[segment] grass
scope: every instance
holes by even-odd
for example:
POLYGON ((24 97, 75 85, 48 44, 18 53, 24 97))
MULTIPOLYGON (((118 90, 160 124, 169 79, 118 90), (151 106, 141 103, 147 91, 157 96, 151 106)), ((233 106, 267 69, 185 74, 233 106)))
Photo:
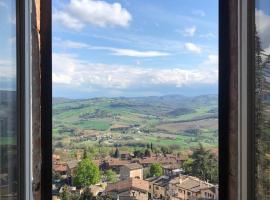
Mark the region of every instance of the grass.
POLYGON ((200 121, 194 122, 193 120, 199 117, 209 116, 209 110, 217 106, 210 103, 191 105, 194 112, 176 116, 170 116, 165 113, 181 107, 189 106, 189 102, 182 105, 177 101, 168 105, 163 103, 148 102, 149 106, 135 106, 143 102, 132 102, 127 99, 111 99, 101 98, 99 99, 78 100, 55 104, 53 107, 54 112, 53 121, 53 131, 54 139, 63 143, 67 149, 89 147, 95 145, 100 141, 104 147, 112 148, 115 144, 122 145, 121 148, 126 148, 130 150, 137 148, 143 148, 142 146, 151 142, 155 145, 166 146, 179 145, 181 149, 189 149, 197 146, 200 141, 205 147, 215 148, 218 144, 218 136, 216 132, 216 128, 211 129, 206 120, 200 129, 201 133, 197 136, 187 135, 184 131, 191 126, 185 123, 198 124, 200 121), (126 131, 111 132, 110 127, 117 124, 123 124, 132 125, 139 124, 140 133, 134 129, 126 131), (79 139, 77 135, 82 135, 91 130, 102 138, 97 141, 89 139, 84 141, 79 139), (84 114, 95 113, 97 109, 112 114, 108 116, 104 115, 102 116, 94 115, 86 121, 82 121, 80 115, 84 114), (128 106, 111 107, 112 102, 121 105, 132 105, 128 106), (102 137, 106 134, 111 135, 111 138, 102 137), (158 126, 163 126, 164 129, 159 130, 158 126), (151 134, 144 134, 149 130, 151 134), (182 121, 193 121, 191 122, 180 122, 182 121), (67 137, 71 138, 69 141, 67 137))

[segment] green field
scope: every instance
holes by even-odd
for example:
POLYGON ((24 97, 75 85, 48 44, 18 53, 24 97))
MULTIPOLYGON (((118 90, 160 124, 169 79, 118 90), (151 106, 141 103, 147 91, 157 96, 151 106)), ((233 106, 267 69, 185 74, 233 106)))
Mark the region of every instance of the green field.
POLYGON ((96 98, 79 100, 63 99, 54 99, 53 108, 53 143, 55 148, 77 149, 90 147, 98 145, 104 147, 111 147, 118 146, 125 149, 131 149, 142 148, 151 142, 158 147, 165 146, 170 147, 176 151, 179 151, 192 148, 197 146, 199 142, 205 146, 211 148, 217 148, 218 143, 217 118, 217 95, 208 95, 193 97, 189 97, 174 95, 169 96, 155 97, 122 98, 96 98))

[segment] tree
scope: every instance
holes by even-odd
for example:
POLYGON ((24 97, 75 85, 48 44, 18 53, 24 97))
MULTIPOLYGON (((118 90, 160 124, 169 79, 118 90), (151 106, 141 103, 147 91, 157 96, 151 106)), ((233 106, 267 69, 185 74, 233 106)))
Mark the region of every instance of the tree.
POLYGON ((135 150, 134 153, 134 157, 139 158, 143 157, 144 156, 144 152, 141 150, 135 150))
POLYGON ((100 174, 99 168, 95 164, 94 165, 90 159, 86 158, 87 159, 84 159, 79 163, 77 168, 76 173, 74 180, 75 185, 84 187, 95 184, 99 182, 101 177, 100 174))
POLYGON ((218 162, 216 157, 202 146, 202 144, 199 144, 199 148, 195 150, 194 151, 190 158, 185 161, 182 166, 185 172, 194 176, 196 176, 206 181, 209 180, 210 182, 217 183, 218 181, 218 162))
POLYGON ((120 157, 120 153, 118 148, 117 147, 114 154, 114 158, 119 158, 120 157))
POLYGON ((89 187, 86 187, 81 195, 80 200, 95 200, 95 198, 92 193, 89 187))
POLYGON ((162 146, 161 148, 161 152, 164 154, 168 154, 172 153, 172 150, 165 146, 162 146))
POLYGON ((61 200, 71 200, 72 199, 72 195, 70 191, 69 190, 69 189, 67 185, 64 185, 62 189, 62 194, 61 192, 59 196, 61 200))
POLYGON ((83 152, 83 159, 89 158, 88 157, 87 152, 85 148, 83 152))
POLYGON ((157 163, 156 164, 152 164, 150 167, 150 175, 153 176, 159 176, 163 175, 163 170, 161 165, 157 163))
POLYGON ((152 153, 153 151, 153 143, 151 142, 150 146, 152 153))
POLYGON ((113 183, 117 182, 118 178, 117 177, 117 173, 110 169, 111 170, 107 170, 104 175, 105 175, 106 178, 108 182, 113 183))
POLYGON ((146 149, 144 155, 144 156, 149 157, 151 156, 151 153, 149 149, 146 149))

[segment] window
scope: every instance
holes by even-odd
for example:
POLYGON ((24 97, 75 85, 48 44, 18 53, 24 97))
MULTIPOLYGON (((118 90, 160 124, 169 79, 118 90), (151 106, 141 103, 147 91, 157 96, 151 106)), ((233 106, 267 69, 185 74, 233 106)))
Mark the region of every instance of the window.
MULTIPOLYGON (((25 157, 24 151, 21 147, 21 143, 20 138, 26 139, 27 141, 26 135, 23 135, 20 130, 20 120, 19 114, 17 114, 21 112, 21 107, 17 106, 20 102, 21 95, 19 94, 25 90, 20 91, 16 86, 22 86, 18 80, 20 75, 25 76, 24 72, 19 72, 23 66, 17 64, 20 63, 20 59, 15 59, 15 57, 20 57, 17 50, 22 50, 24 46, 20 48, 17 46, 19 41, 16 34, 15 40, 16 46, 13 42, 13 46, 16 50, 11 54, 14 59, 17 65, 13 65, 10 69, 13 68, 14 77, 13 81, 12 79, 7 80, 7 84, 1 81, 6 80, 6 76, 3 77, 2 69, 6 70, 4 64, 6 64, 9 62, 1 62, 0 87, 1 92, 0 96, 0 105, 2 109, 0 111, 6 111, 4 112, 0 112, 0 131, 1 131, 0 135, 1 139, 0 146, 1 150, 0 153, 1 161, 0 165, 1 169, 1 179, 0 184, 2 189, 8 186, 9 190, 0 191, 1 193, 1 199, 8 194, 14 197, 19 197, 16 199, 20 199, 23 197, 19 195, 19 185, 21 184, 19 179, 23 178, 23 173, 19 172, 22 166, 19 160, 19 153, 25 157), (14 96, 12 101, 8 96, 9 96, 6 91, 10 91, 17 94, 15 98, 14 96), (13 123, 12 117, 16 118, 15 122, 16 126, 10 127, 10 123, 13 123), (6 163, 9 163, 11 167, 9 168, 5 167, 6 163), (12 139, 7 139, 8 136, 12 139), (16 108, 14 115, 14 108, 16 108), (8 85, 9 89, 6 89, 8 85), (9 143, 11 145, 5 145, 9 143), (11 174, 9 171, 13 171, 11 174), (5 106, 3 109, 3 104, 5 106), (14 165, 16 169, 14 170, 14 165), (15 102, 14 104, 13 99, 15 102), (13 105, 16 104, 16 106, 13 105)), ((260 127, 257 133, 260 133, 256 137, 256 143, 255 147, 259 156, 256 157, 256 169, 257 175, 254 183, 259 192, 258 193, 258 199, 263 198, 267 198, 267 180, 259 177, 258 174, 264 174, 267 168, 265 164, 266 162, 265 156, 264 152, 267 146, 267 140, 263 140, 265 135, 262 130, 260 124, 260 119, 261 112, 267 112, 267 110, 261 111, 259 108, 257 111, 259 117, 257 120, 257 126, 260 127), (262 144, 262 149, 260 144, 262 144)), ((68 28, 73 28, 82 29, 87 26, 87 23, 95 23, 96 22, 85 20, 87 19, 81 20, 76 19, 76 17, 82 17, 80 16, 72 17, 70 14, 65 12, 70 12, 74 13, 75 11, 73 9, 69 9, 73 6, 61 7, 55 9, 54 18, 54 22, 61 23, 68 26, 68 28), (65 18, 63 18, 63 14, 67 14, 65 15, 71 18, 70 22, 75 22, 70 24, 65 24, 65 18), (69 8, 66 11, 60 10, 65 8, 69 8)), ((24 23, 17 23, 22 19, 20 18, 14 17, 8 20, 3 20, 3 15, 8 12, 14 14, 17 6, 18 9, 19 5, 16 5, 18 1, 5 1, 1 0, 0 3, 0 10, 1 8, 0 16, 1 16, 0 20, 1 26, 0 31, 1 29, 1 36, 0 40, 4 38, 2 33, 9 31, 9 26, 2 26, 2 23, 11 22, 11 24, 15 22, 16 26, 23 26, 24 23), (14 6, 9 6, 12 4, 14 6), (5 7, 5 9, 2 8, 5 7)), ((77 129, 70 129, 64 126, 60 126, 56 128, 54 126, 54 133, 58 131, 64 134, 60 136, 65 140, 53 144, 57 146, 65 146, 65 142, 69 143, 69 139, 73 139, 75 138, 68 138, 65 136, 74 133, 77 137, 76 133, 77 129)), ((45 156, 43 158, 43 162, 42 170, 47 169, 49 169, 46 174, 43 170, 42 175, 43 179, 47 175, 47 179, 43 180, 41 187, 47 186, 46 185, 48 178, 50 183, 49 183, 47 188, 51 188, 50 165, 51 165, 50 158, 45 156)), ((51 145, 45 145, 51 143, 47 140, 50 140, 50 134, 49 134, 51 130, 48 130, 50 127, 49 125, 47 131, 43 130, 47 129, 42 126, 43 132, 41 141, 45 152, 49 151, 51 145), (47 135, 43 134, 46 132, 47 135)), ((129 49, 124 49, 120 48, 121 51, 115 48, 103 49, 107 46, 100 46, 103 48, 96 48, 96 45, 94 50, 106 51, 111 52, 111 55, 118 56, 122 56, 127 55, 127 52, 122 50, 131 50, 129 49)), ((54 73, 53 76, 55 81, 60 84, 72 82, 73 83, 79 83, 84 80, 79 78, 75 80, 71 80, 66 76, 60 76, 54 73)), ((55 39, 59 42, 68 46, 71 48, 76 49, 85 48, 89 50, 89 45, 88 47, 78 42, 70 41, 67 40, 63 41, 59 40, 56 36, 55 39)), ((101 138, 97 135, 92 135, 88 133, 84 135, 80 135, 80 138, 86 140, 86 144, 88 142, 99 141, 103 138, 101 138), (90 137, 85 139, 85 136, 90 137)), ((142 53, 147 53, 147 59, 154 54, 155 55, 160 52, 152 51, 148 50, 145 52, 141 50, 136 51, 128 51, 129 55, 133 54, 142 56, 142 53)), ((45 82, 42 75, 42 89, 47 83, 50 87, 50 77, 52 74, 48 69, 48 73, 45 77, 45 82)), ((89 127, 94 129, 100 129, 104 128, 104 123, 100 123, 98 122, 94 128, 93 128, 93 124, 84 123, 85 127, 89 127)), ((119 131, 122 134, 127 134, 127 129, 126 124, 121 124, 121 126, 113 130, 119 131)), ((80 116, 82 121, 91 121, 91 112, 83 113, 84 115, 80 116)), ((43 110, 42 111, 43 117, 42 121, 45 121, 44 116, 50 116, 50 109, 44 111, 44 105, 47 104, 43 102, 41 106, 43 110), (46 112, 49 114, 44 114, 46 112)), ((194 31, 197 32, 197 29, 191 28, 193 29, 187 30, 187 34, 183 32, 183 35, 187 35, 184 37, 194 37, 190 35, 192 35, 194 31)), ((186 48, 195 51, 199 53, 200 49, 196 48, 193 48, 194 46, 190 44, 186 44, 186 48)), ((197 130, 191 130, 186 133, 195 136, 202 133, 197 130)), ((108 117, 107 113, 103 113, 98 110, 94 110, 94 113, 98 115, 103 116, 104 118, 108 117)), ((205 17, 205 13, 195 10, 193 13, 195 16, 196 14, 201 16, 201 18, 205 17)), ((72 107, 72 111, 76 112, 76 110, 80 109, 85 106, 82 102, 78 107, 72 107)), ((47 91, 49 97, 50 90, 44 90, 42 92, 42 99, 46 99, 46 91, 47 91)), ((40 60, 43 61, 47 58, 49 63, 51 54, 46 56, 40 60)), ((41 38, 41 43, 46 46, 46 42, 50 47, 50 42, 42 40, 41 38)), ((106 26, 107 21, 103 22, 100 24, 96 24, 96 26, 106 26)), ((79 150, 72 153, 77 154, 83 155, 84 152, 79 150)), ((47 11, 44 7, 41 9, 43 15, 47 13, 48 9, 47 11)), ((117 116, 117 113, 114 113, 114 120, 119 120, 119 116, 117 116)), ((260 9, 263 1, 260 1, 257 6, 259 11, 260 9)), ((68 47, 64 52, 68 56, 70 53, 68 47)), ((104 153, 102 148, 99 148, 99 153, 106 154, 106 152, 104 153)), ((117 24, 114 20, 113 23, 116 23, 116 26, 125 26, 125 24, 117 24)), ((18 31, 17 28, 13 27, 13 34, 18 31)), ((41 32, 47 29, 42 24, 41 32)), ((75 63, 76 64, 72 66, 82 66, 79 64, 86 64, 84 63, 75 63)), ((76 56, 68 60, 70 61, 74 63, 74 61, 76 56)), ((107 77, 107 81, 113 81, 112 77, 107 77)), ((120 6, 121 9, 125 9, 124 11, 128 10, 127 7, 120 6)), ((63 109, 69 108, 69 105, 63 105, 63 109)), ((58 52, 54 52, 54 57, 59 56, 58 52)), ((102 1, 103 3, 100 5, 104 5, 103 2, 112 3, 112 1, 102 1)), ((7 52, 11 49, 5 48, 4 50, 0 50, 7 52)), ((100 142, 98 147, 103 147, 102 141, 100 142)), ((164 57, 166 58, 166 52, 161 52, 164 57)), ((98 55, 94 56, 90 59, 97 59, 98 55)), ((257 95, 257 100, 262 98, 260 95, 257 95)), ((119 4, 116 4, 115 8, 119 9, 119 4)), ((56 99, 62 101, 66 102, 66 99, 56 99)), ((3 55, 1 51, 0 57, 1 61, 3 55)), ((136 62, 136 65, 140 65, 142 62, 136 62)), ((144 131, 148 134, 148 128, 142 131, 144 131)), ((104 137, 107 138, 111 138, 111 136, 109 135, 104 137)), ((264 105, 264 101, 262 104, 258 104, 257 106, 264 105)), ((50 15, 48 23, 50 27, 50 15)), ((159 27, 160 24, 155 24, 156 27, 159 27)), ((133 128, 136 130, 136 125, 135 123, 133 128)), ((9 45, 12 46, 12 42, 11 40, 9 45)), ((190 143, 194 142, 193 137, 190 143)), ((36 26, 31 26, 31 30, 36 26)), ((48 34, 50 32, 50 28, 48 28, 48 34)), ((66 36, 72 32, 70 30, 66 36)), ((211 33, 207 35, 211 38, 211 33)), ((256 88, 256 91, 260 91, 260 89, 256 88)), ((148 152, 143 152, 149 156, 148 152)), ((70 2, 68 1, 63 1, 63 3, 70 2)), ((127 12, 123 12, 126 13, 126 18, 128 16, 127 12)), ((105 6, 106 8, 110 8, 110 6, 105 6)), ((259 75, 261 71, 257 70, 259 75)), ((262 124, 266 127, 267 127, 267 124, 262 124)), ((30 175, 29 177, 30 181, 32 178, 30 175)), ((258 12, 258 14, 262 14, 262 12, 258 12)), ((111 26, 111 28, 115 28, 115 26, 111 26)), ((110 38, 114 40, 118 38, 110 38)), ((47 102, 49 106, 51 102, 47 102)), ((151 77, 146 77, 152 80, 151 77)), ((75 71, 68 71, 72 73, 75 71)), ((96 80, 97 76, 93 78, 96 80)), ((127 137, 126 140, 131 139, 127 137)), ((119 148, 118 151, 123 150, 119 148)), ((77 1, 71 1, 74 3, 77 1)), ((78 31, 85 33, 84 31, 78 31)), ((1 46, 3 42, 1 40, 1 46)), ((44 65, 50 67, 50 65, 44 65)), ((92 87, 87 89, 93 89, 92 87)), ((61 105, 60 108, 58 111, 61 110, 61 105)), ((75 125, 79 125, 76 122, 75 125)), ((50 192, 46 193, 50 195, 50 192)), ((68 122, 64 125, 69 124, 68 122)), ((106 167, 107 165, 101 166, 106 167)), ((29 14, 25 16, 30 16, 29 14)), ((94 36, 99 36, 98 34, 94 36)), ((42 61, 42 66, 44 64, 42 61)), ((59 62, 64 64, 64 62, 59 62)), ((75 144, 77 142, 75 139, 75 144)), ((121 147, 118 146, 114 148, 121 147)), ((49 191, 51 189, 46 189, 49 191)), ((62 92, 65 90, 61 90, 62 92)), ((225 96, 222 97, 226 98, 225 96)), ((225 1, 220 1, 223 2, 225 1)), ((162 18, 165 19, 167 18, 162 18)), ((194 41, 190 42, 191 43, 194 41)), ((91 91, 94 92, 96 91, 91 91)), ((58 119, 60 118, 55 118, 58 119)), ((205 141, 208 142, 210 141, 205 141)), ((139 153, 141 152, 136 152, 139 153)))
POLYGON ((1 33, 0 42, 1 46, 0 53, 0 199, 18 199, 18 182, 19 178, 18 175, 19 168, 17 147, 18 149, 18 135, 17 116, 18 112, 17 105, 17 69, 16 65, 17 61, 16 54, 16 1, 14 0, 0 1, 0 35, 1 33))
POLYGON ((270 29, 268 25, 269 21, 268 18, 270 18, 270 2, 263 0, 256 0, 255 9, 255 44, 254 46, 255 60, 255 124, 256 122, 255 129, 255 163, 255 192, 257 200, 263 200, 270 199, 270 109, 270 89, 269 91, 270 82, 269 78, 270 72, 270 53, 269 49, 270 45, 269 35, 270 33, 270 29))

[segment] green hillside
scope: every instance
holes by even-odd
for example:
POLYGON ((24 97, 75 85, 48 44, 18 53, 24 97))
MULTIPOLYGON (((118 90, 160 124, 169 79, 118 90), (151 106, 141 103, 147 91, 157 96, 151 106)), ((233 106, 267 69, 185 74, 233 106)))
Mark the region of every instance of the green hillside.
POLYGON ((150 142, 158 146, 173 146, 177 149, 186 149, 197 146, 199 141, 207 147, 217 147, 218 136, 217 129, 217 95, 208 95, 193 97, 188 97, 177 95, 169 95, 171 96, 127 98, 122 97, 116 98, 97 98, 77 100, 58 98, 53 99, 53 127, 54 147, 77 148, 84 148, 90 146, 101 145, 104 147, 118 146, 127 148, 135 148, 142 147, 150 142))

